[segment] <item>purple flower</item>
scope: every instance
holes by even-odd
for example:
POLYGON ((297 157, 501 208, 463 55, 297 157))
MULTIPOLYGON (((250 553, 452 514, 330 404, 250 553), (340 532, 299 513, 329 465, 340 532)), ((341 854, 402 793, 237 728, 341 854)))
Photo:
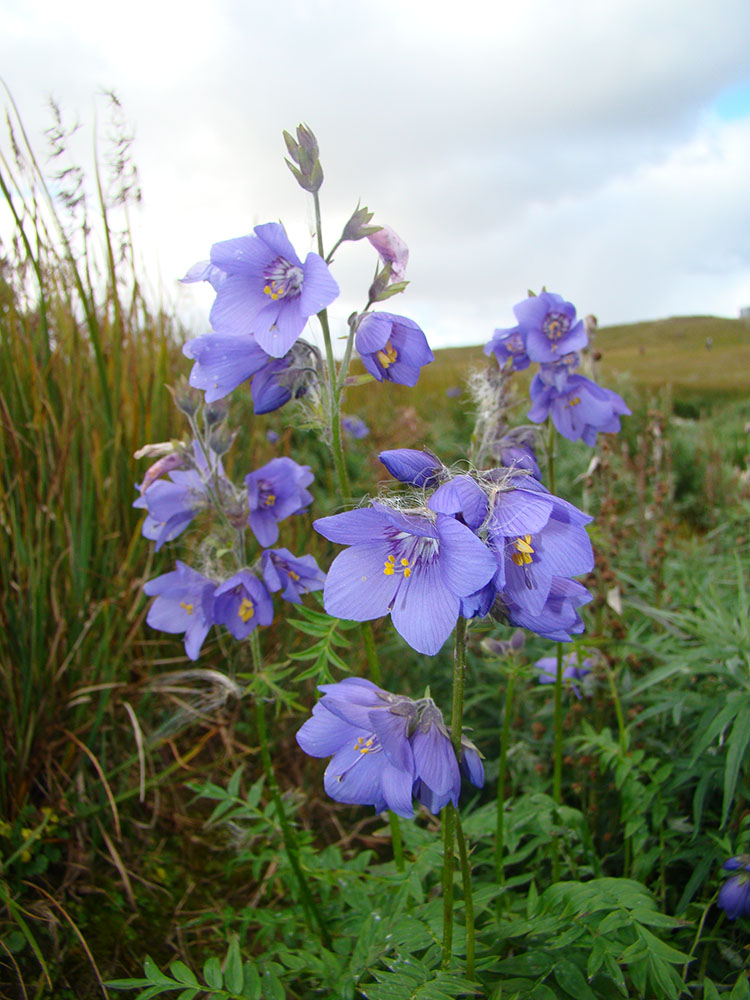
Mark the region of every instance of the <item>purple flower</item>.
POLYGON ((214 244, 211 250, 211 270, 199 271, 199 264, 189 272, 189 280, 208 279, 217 293, 210 317, 213 328, 220 334, 239 335, 254 335, 258 345, 270 355, 278 358, 286 354, 301 333, 309 317, 321 311, 337 297, 339 289, 322 258, 311 252, 302 265, 281 223, 268 223, 254 228, 254 234, 214 244))
POLYGON ((620 430, 620 416, 631 412, 618 394, 600 386, 581 375, 571 374, 562 365, 543 369, 532 381, 530 388, 532 407, 528 414, 529 419, 538 423, 550 416, 555 427, 560 434, 572 441, 581 440, 592 448, 595 444, 597 432, 615 433, 620 430))
POLYGON ((296 604, 300 604, 302 594, 322 589, 325 581, 325 573, 319 568, 315 559, 311 554, 296 558, 286 547, 278 549, 267 549, 262 554, 262 574, 267 587, 272 592, 282 590, 282 598, 296 604))
POLYGON ((303 512, 314 498, 305 487, 314 481, 314 476, 309 467, 300 465, 288 457, 274 458, 265 465, 245 477, 247 489, 249 511, 248 522, 259 543, 264 546, 274 545, 279 536, 278 522, 292 515, 303 512))
POLYGON ((279 439, 279 435, 276 431, 272 429, 268 429, 266 432, 266 438, 270 444, 274 444, 278 443, 279 439))
POLYGON ((226 396, 242 383, 263 369, 272 359, 260 346, 252 335, 207 334, 188 341, 183 348, 183 353, 196 362, 192 369, 189 379, 190 385, 205 391, 205 401, 211 403, 226 396))
POLYGON ((475 532, 483 525, 489 511, 489 502, 487 493, 470 475, 460 474, 439 486, 428 500, 429 508, 439 513, 450 514, 457 517, 475 532))
POLYGON ((542 475, 536 457, 534 446, 536 439, 536 431, 527 427, 519 427, 513 429, 506 435, 492 445, 492 453, 499 461, 502 467, 527 471, 536 479, 541 481, 542 475))
MULTIPOLYGON (((192 464, 198 468, 175 469, 169 473, 169 480, 159 479, 147 486, 133 504, 134 508, 147 508, 148 514, 142 526, 143 536, 156 542, 156 552, 167 542, 172 541, 181 534, 201 509, 208 507, 210 503, 206 481, 214 473, 219 481, 225 478, 220 460, 213 452, 209 453, 211 465, 210 470, 201 447, 194 442, 192 453, 192 464)), ((189 460, 188 453, 182 453, 178 456, 182 464, 189 460)))
MULTIPOLYGON (((164 455, 148 468, 144 476, 143 483, 136 485, 142 495, 158 479, 167 473, 183 467, 185 463, 185 456, 181 450, 177 450, 164 455)), ((142 457, 139 451, 134 457, 142 457)))
POLYGON ((407 246, 394 230, 386 226, 367 236, 368 240, 377 251, 384 265, 391 264, 391 281, 399 282, 404 280, 405 272, 409 257, 409 251, 407 246))
POLYGON ((558 577, 553 577, 547 597, 541 610, 537 613, 531 613, 527 607, 516 604, 506 595, 501 595, 499 602, 509 623, 529 630, 553 641, 571 641, 572 635, 584 632, 584 624, 576 609, 592 600, 592 595, 583 585, 574 580, 558 577))
POLYGON ((341 420, 341 425, 345 432, 355 439, 361 439, 369 435, 370 431, 364 420, 358 416, 352 416, 342 415, 341 420))
POLYGON ((462 390, 461 386, 456 385, 446 388, 445 392, 446 398, 459 398, 462 394, 462 390))
MULTIPOLYGON (((562 675, 564 680, 569 681, 583 680, 586 676, 590 674, 594 666, 593 658, 580 660, 577 652, 573 651, 563 656, 563 670, 562 675)), ((537 660, 534 665, 540 671, 539 682, 543 684, 555 684, 557 672, 557 657, 549 656, 537 660)), ((573 682, 568 685, 577 698, 581 700, 581 693, 579 689, 573 682)))
POLYGON ((386 380, 412 387, 417 383, 421 367, 433 361, 434 357, 423 332, 412 320, 385 312, 363 314, 360 318, 355 337, 355 344, 366 370, 378 381, 386 380))
POLYGON ((497 569, 495 559, 478 537, 468 528, 450 516, 425 510, 424 514, 404 514, 376 502, 370 508, 353 510, 314 521, 315 529, 329 540, 351 546, 335 557, 327 576, 324 594, 325 609, 331 616, 360 621, 370 620, 390 613, 395 628, 416 651, 431 655, 437 653, 450 634, 458 618, 462 598, 477 591, 489 581, 497 569))
POLYGON ((143 589, 147 595, 156 597, 147 615, 146 621, 151 627, 171 633, 185 633, 184 643, 188 658, 197 660, 203 642, 214 621, 213 607, 216 583, 177 560, 177 569, 147 582, 143 589))
POLYGON ((415 486, 428 488, 436 486, 445 471, 443 464, 434 454, 427 450, 405 449, 384 450, 378 455, 379 459, 393 477, 401 481, 415 486))
POLYGON ((488 356, 494 354, 501 368, 510 360, 512 371, 519 371, 528 367, 531 360, 527 354, 525 337, 518 326, 507 329, 496 329, 491 340, 484 346, 484 353, 488 356))
POLYGON ((442 714, 429 697, 417 701, 385 691, 365 679, 347 678, 339 683, 321 686, 324 697, 315 705, 311 719, 307 720, 297 734, 297 741, 304 752, 317 757, 332 757, 324 776, 325 791, 337 801, 353 804, 370 804, 378 811, 388 808, 405 817, 413 816, 412 796, 436 813, 450 800, 457 805, 462 774, 481 788, 484 777, 480 755, 471 742, 463 738, 459 766, 442 714))
POLYGON ((717 904, 724 909, 729 920, 734 920, 742 916, 750 916, 750 855, 738 855, 725 862, 722 867, 725 871, 736 871, 740 869, 739 873, 727 879, 720 889, 717 904))
MULTIPOLYGON (((497 571, 492 580, 503 603, 531 618, 539 618, 544 612, 555 579, 563 579, 589 572, 593 569, 593 552, 584 526, 593 519, 565 501, 549 493, 535 480, 527 478, 522 487, 499 491, 495 495, 488 523, 488 544, 497 556, 497 571)), ((512 617, 513 624, 524 624, 512 617)))
POLYGON ((217 587, 214 596, 214 617, 217 624, 225 625, 236 639, 244 639, 259 625, 270 625, 273 619, 273 606, 271 598, 266 587, 254 574, 247 570, 242 570, 217 587))
POLYGON ((588 341, 583 321, 576 321, 576 311, 574 306, 555 293, 543 292, 538 295, 526 299, 514 306, 514 312, 518 321, 518 331, 525 340, 526 352, 531 360, 542 363, 556 362, 565 354, 583 348, 588 341))

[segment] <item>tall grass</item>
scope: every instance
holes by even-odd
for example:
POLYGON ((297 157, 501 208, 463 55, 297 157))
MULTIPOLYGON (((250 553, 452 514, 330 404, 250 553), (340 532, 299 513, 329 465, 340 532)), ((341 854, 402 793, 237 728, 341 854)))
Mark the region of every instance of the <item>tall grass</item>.
MULTIPOLYGON (((103 177, 96 165, 96 211, 89 216, 84 200, 65 203, 63 183, 74 168, 60 167, 60 135, 52 180, 47 177, 15 111, 8 118, 7 149, 0 154, 0 189, 15 228, 0 269, 0 588, 0 718, 3 746, 0 756, 0 813, 12 821, 21 816, 28 827, 39 804, 65 798, 79 767, 90 767, 102 752, 113 689, 126 683, 123 653, 137 624, 135 580, 143 555, 134 545, 133 483, 138 476, 132 452, 145 441, 166 439, 173 427, 166 384, 174 367, 180 333, 171 319, 148 309, 124 252, 125 266, 116 262, 116 246, 130 251, 129 230, 115 231, 110 215, 119 208, 106 193, 119 177, 103 177)), ((117 165, 121 179, 126 162, 117 165)))

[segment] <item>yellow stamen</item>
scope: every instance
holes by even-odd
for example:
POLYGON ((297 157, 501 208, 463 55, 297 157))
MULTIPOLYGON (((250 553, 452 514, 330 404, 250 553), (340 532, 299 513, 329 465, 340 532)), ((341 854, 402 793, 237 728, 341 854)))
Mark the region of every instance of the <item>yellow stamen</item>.
POLYGON ((516 550, 511 556, 512 560, 516 566, 530 565, 533 561, 532 557, 534 550, 531 544, 531 535, 525 535, 514 540, 513 546, 516 550))
POLYGON ((276 499, 275 495, 269 493, 263 500, 264 505, 271 506, 275 503, 276 499))
POLYGON ((299 581, 300 579, 300 575, 296 573, 296 572, 292 570, 288 570, 288 574, 291 579, 295 581, 299 581))
POLYGON ((376 353, 376 357, 380 362, 383 367, 387 369, 389 366, 396 362, 398 358, 398 354, 396 350, 393 346, 389 340, 384 348, 376 353))
POLYGON ((194 606, 192 603, 180 602, 180 607, 185 610, 188 615, 192 615, 194 610, 194 606))
POLYGON ((570 407, 580 404, 580 398, 577 396, 571 398, 567 401, 567 405, 572 406, 570 407))
POLYGON ((238 609, 238 615, 242 621, 246 623, 248 621, 253 617, 254 611, 254 603, 246 597, 244 597, 238 609))

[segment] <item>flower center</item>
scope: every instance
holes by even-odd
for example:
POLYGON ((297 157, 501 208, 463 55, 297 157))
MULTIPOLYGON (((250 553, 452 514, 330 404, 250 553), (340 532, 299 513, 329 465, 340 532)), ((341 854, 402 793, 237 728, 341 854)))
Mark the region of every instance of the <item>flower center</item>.
POLYGON ((546 316, 543 326, 543 331, 551 343, 551 350, 557 349, 558 343, 568 332, 570 325, 570 321, 568 317, 561 313, 551 312, 546 316))
POLYGON ((353 748, 354 751, 358 751, 359 755, 352 765, 337 776, 337 781, 341 782, 353 767, 367 754, 380 752, 382 748, 374 734, 366 734, 357 738, 353 748))
POLYGON ((581 403, 580 398, 581 397, 575 396, 569 397, 566 401, 566 406, 573 407, 581 403))
POLYGON ((240 619, 246 624, 253 616, 255 608, 253 603, 246 595, 240 604, 237 612, 240 619))
POLYGON ((511 558, 515 565, 520 567, 531 564, 533 561, 532 557, 535 552, 531 544, 531 535, 526 535, 517 538, 512 542, 513 547, 516 551, 512 552, 511 558))
POLYGON ((192 603, 180 602, 180 606, 188 615, 192 615, 194 610, 194 606, 192 603))
POLYGON ((294 571, 290 569, 287 570, 287 571, 290 578, 296 582, 300 580, 300 575, 294 571))
POLYGON ((389 339, 384 348, 376 353, 376 357, 384 369, 386 369, 396 362, 398 358, 398 354, 389 339))
POLYGON ((507 348, 510 352, 515 354, 524 352, 524 346, 522 338, 517 332, 509 336, 505 342, 507 348))
POLYGON ((278 257, 265 269, 264 274, 266 281, 263 290, 273 301, 289 296, 299 296, 303 281, 303 271, 301 267, 292 264, 283 257, 278 257))
POLYGON ((385 575, 390 576, 401 572, 406 579, 412 574, 412 567, 408 558, 400 558, 400 565, 396 566, 395 556, 391 553, 385 561, 384 567, 383 571, 385 575))

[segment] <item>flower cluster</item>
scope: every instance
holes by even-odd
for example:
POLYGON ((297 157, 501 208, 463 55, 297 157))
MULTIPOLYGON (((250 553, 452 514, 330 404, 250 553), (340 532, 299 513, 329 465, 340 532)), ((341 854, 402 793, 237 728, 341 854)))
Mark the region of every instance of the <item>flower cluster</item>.
POLYGON ((516 372, 525 368, 532 362, 538 363, 541 369, 533 378, 530 389, 532 407, 527 416, 532 422, 541 423, 549 416, 558 432, 570 440, 582 440, 593 448, 598 432, 614 433, 620 430, 620 416, 630 414, 630 410, 618 394, 575 372, 580 360, 578 352, 588 345, 588 334, 584 322, 576 319, 575 307, 555 293, 543 292, 536 296, 532 296, 513 307, 518 323, 514 328, 496 330, 492 339, 485 347, 485 354, 495 356, 501 366, 516 372))
POLYGON ((273 619, 272 592, 281 591, 285 600, 300 604, 302 594, 322 588, 325 576, 311 555, 296 557, 287 548, 267 548, 279 540, 278 522, 305 511, 313 499, 307 488, 314 478, 309 468, 285 457, 274 459, 245 477, 245 490, 238 490, 225 476, 219 457, 205 444, 198 441, 176 453, 185 468, 171 468, 161 459, 163 471, 168 471, 169 481, 147 474, 148 484, 133 506, 147 509, 142 534, 155 541, 157 549, 180 534, 200 510, 219 506, 238 533, 249 527, 260 545, 266 547, 254 567, 242 567, 228 577, 218 572, 206 576, 178 560, 176 569, 145 583, 144 593, 155 598, 146 618, 148 625, 172 633, 183 633, 188 657, 195 660, 212 625, 224 625, 236 639, 244 639, 259 625, 269 625, 273 619))
POLYGON ((485 780, 480 753, 466 737, 462 737, 460 761, 457 757, 441 712, 429 697, 417 700, 385 691, 368 680, 353 677, 334 684, 319 686, 324 695, 314 707, 312 717, 305 722, 296 735, 300 747, 311 756, 332 758, 325 771, 324 787, 330 797, 343 803, 373 805, 378 812, 388 809, 404 817, 412 817, 414 797, 436 814, 449 802, 457 805, 463 776, 480 788, 485 780))
POLYGON ((474 475, 452 475, 434 454, 399 448, 382 454, 381 459, 392 474, 411 485, 434 488, 423 505, 404 510, 380 500, 368 507, 315 520, 314 528, 329 540, 349 546, 333 560, 324 589, 325 608, 333 616, 363 621, 390 614, 395 628, 416 651, 431 655, 438 652, 460 617, 493 615, 552 639, 567 641, 584 627, 577 608, 591 599, 588 590, 572 578, 593 569, 593 552, 584 527, 592 518, 550 493, 532 477, 501 468, 474 475))

